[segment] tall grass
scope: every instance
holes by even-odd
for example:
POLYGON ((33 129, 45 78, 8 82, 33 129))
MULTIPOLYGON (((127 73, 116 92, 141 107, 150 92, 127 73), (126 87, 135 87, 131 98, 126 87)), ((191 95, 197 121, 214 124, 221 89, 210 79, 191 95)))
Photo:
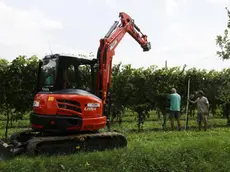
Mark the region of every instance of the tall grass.
MULTIPOLYGON (((99 172, 103 171, 108 172, 126 172, 165 171, 175 171, 173 172, 188 171, 202 172, 211 171, 230 171, 230 136, 229 138, 230 128, 223 126, 226 124, 226 120, 220 119, 209 119, 209 126, 211 126, 206 133, 205 131, 197 132, 197 125, 195 120, 191 120, 190 125, 191 129, 188 131, 162 131, 162 121, 150 120, 144 124, 144 131, 140 132, 136 132, 136 122, 124 122, 121 126, 114 124, 112 128, 126 134, 128 141, 128 148, 120 149, 110 151, 87 153, 82 153, 64 156, 42 156, 32 157, 20 156, 14 159, 0 163, 0 171, 7 172, 58 172, 65 171, 71 172, 92 171, 99 172), (218 129, 214 127, 218 125, 218 129)), ((9 131, 12 133, 16 131, 15 127, 9 131)), ((17 126, 24 125, 27 121, 19 123, 21 124, 17 126)), ((0 136, 4 130, 0 128, 0 136)), ((181 122, 184 126, 184 121, 181 122)), ((167 124, 169 128, 169 122, 167 124)))

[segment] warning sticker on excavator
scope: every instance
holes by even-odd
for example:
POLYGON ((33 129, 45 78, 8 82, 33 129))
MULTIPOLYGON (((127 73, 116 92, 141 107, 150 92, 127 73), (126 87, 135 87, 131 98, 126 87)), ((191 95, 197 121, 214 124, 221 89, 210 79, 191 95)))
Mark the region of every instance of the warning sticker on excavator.
POLYGON ((54 97, 50 97, 49 96, 48 101, 54 101, 54 97))

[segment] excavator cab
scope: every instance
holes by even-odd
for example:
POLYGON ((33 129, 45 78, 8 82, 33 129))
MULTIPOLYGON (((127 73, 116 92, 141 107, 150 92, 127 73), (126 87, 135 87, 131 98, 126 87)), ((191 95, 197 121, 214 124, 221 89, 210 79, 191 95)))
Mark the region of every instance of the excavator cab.
POLYGON ((73 56, 69 56, 56 54, 52 55, 46 56, 40 61, 37 79, 37 91, 34 100, 33 107, 33 111, 30 115, 30 122, 33 130, 40 131, 65 132, 74 132, 96 130, 103 128, 106 124, 106 118, 102 112, 102 100, 95 95, 96 89, 96 84, 95 80, 98 68, 97 59, 90 59, 73 56))
POLYGON ((40 61, 37 81, 37 92, 41 91, 44 92, 49 92, 66 89, 79 89, 87 91, 92 93, 95 94, 95 78, 97 70, 97 59, 91 59, 81 58, 74 56, 67 56, 56 54, 54 55, 45 56, 44 59, 40 61))

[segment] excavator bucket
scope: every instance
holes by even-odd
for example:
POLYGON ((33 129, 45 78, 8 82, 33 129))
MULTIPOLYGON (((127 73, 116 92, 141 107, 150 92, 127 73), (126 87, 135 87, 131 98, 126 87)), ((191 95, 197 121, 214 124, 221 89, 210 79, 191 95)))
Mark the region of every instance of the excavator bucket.
POLYGON ((13 151, 12 153, 11 149, 10 145, 9 145, 6 143, 0 140, 0 159, 1 161, 11 159, 9 158, 13 157, 13 151))

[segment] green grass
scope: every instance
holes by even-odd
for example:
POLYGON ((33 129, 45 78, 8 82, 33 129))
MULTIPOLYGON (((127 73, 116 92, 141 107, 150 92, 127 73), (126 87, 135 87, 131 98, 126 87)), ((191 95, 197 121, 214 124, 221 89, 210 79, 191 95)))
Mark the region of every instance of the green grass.
MULTIPOLYGON (((124 122, 120 127, 117 123, 113 125, 113 129, 117 130, 125 134, 128 140, 128 148, 102 152, 84 153, 62 156, 53 156, 49 157, 43 156, 31 157, 21 156, 5 162, 0 162, 0 171, 9 172, 13 171, 22 172, 53 172, 66 171, 73 172, 88 171, 123 172, 130 171, 134 172, 157 171, 193 171, 197 172, 202 171, 229 171, 230 165, 230 128, 223 126, 227 123, 225 119, 209 119, 209 125, 210 127, 207 132, 202 131, 198 133, 196 121, 192 120, 189 123, 192 129, 188 131, 162 131, 162 121, 151 120, 145 122, 144 131, 142 132, 134 132, 137 127, 135 122, 124 122), (217 124, 219 127, 214 128, 217 124)), ((10 134, 17 130, 14 128, 9 130, 10 134)), ((26 120, 17 125, 19 126, 26 124, 26 120)), ((4 133, 4 129, 0 129, 0 135, 4 133)), ((184 120, 182 120, 182 124, 184 127, 184 120)), ((169 127, 169 122, 167 122, 167 126, 169 127)))

